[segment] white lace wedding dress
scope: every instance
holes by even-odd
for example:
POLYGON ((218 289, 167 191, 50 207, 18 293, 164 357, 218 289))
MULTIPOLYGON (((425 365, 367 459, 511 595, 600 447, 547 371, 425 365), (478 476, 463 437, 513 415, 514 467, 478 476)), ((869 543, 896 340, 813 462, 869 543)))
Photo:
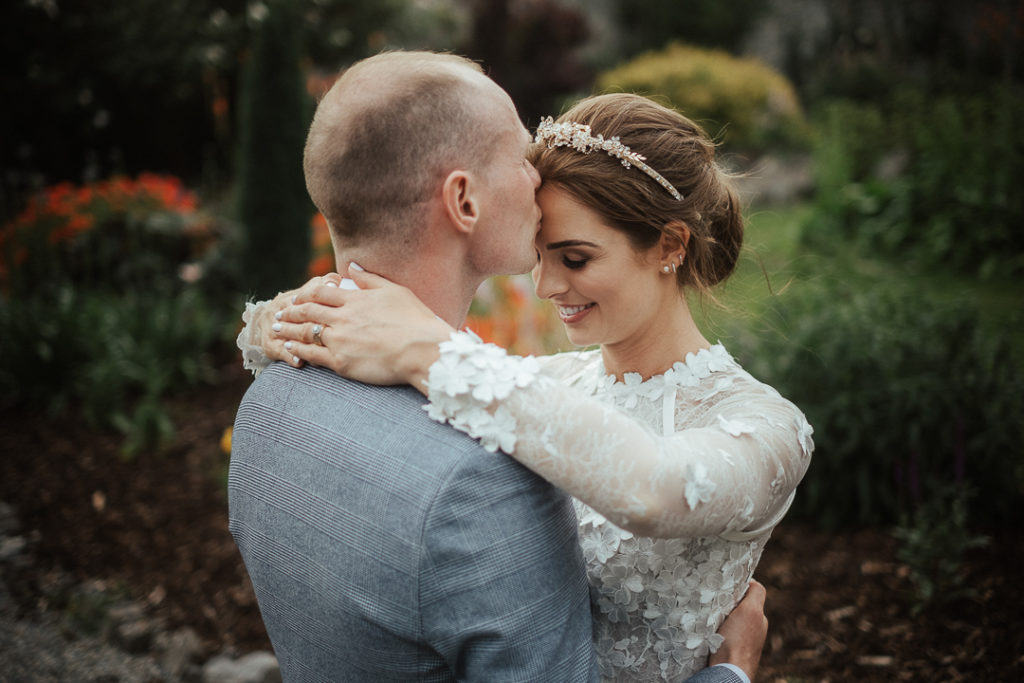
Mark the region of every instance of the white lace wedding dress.
MULTIPOLYGON (((599 351, 565 353, 537 358, 519 358, 465 333, 455 333, 430 371, 428 412, 476 438, 489 450, 503 450, 575 497, 581 546, 587 564, 594 614, 595 640, 603 681, 682 681, 706 665, 706 657, 722 643, 717 628, 743 595, 772 529, 785 514, 811 458, 812 430, 801 412, 773 389, 748 375, 719 344, 689 356, 664 374, 645 380, 627 373, 624 383, 606 375, 599 351), (648 535, 640 536, 621 529, 631 523, 648 535)), ((257 371, 269 361, 241 332, 239 339, 247 367, 257 371)))
POLYGON ((576 498, 580 540, 588 569, 595 620, 595 643, 604 680, 681 681, 706 665, 707 655, 722 643, 717 628, 743 595, 772 530, 785 514, 810 460, 812 429, 799 409, 743 370, 720 344, 688 356, 665 373, 642 382, 638 374, 626 374, 622 383, 606 375, 599 350, 535 358, 508 357, 503 350, 460 332, 442 346, 442 357, 430 368, 429 413, 480 439, 486 448, 503 450, 576 498), (621 529, 631 521, 648 535, 640 536, 621 529))

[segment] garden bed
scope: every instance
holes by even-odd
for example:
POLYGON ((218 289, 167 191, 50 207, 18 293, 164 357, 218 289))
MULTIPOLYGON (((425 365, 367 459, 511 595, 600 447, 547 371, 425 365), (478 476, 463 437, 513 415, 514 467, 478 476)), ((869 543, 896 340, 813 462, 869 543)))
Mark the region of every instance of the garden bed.
MULTIPOLYGON (((250 378, 232 362, 221 369, 215 383, 172 400, 170 408, 177 428, 174 443, 164 451, 122 460, 118 435, 95 433, 76 419, 6 409, 0 419, 0 499, 14 507, 24 536, 32 540, 32 566, 5 569, 4 580, 22 618, 30 619, 40 610, 67 610, 67 576, 74 582, 94 581, 146 604, 151 612, 173 627, 190 626, 201 636, 208 655, 233 649, 240 653, 269 647, 249 583, 227 528, 224 485, 228 459, 219 444, 250 378)), ((1024 680, 1024 637, 1018 615, 1024 593, 1017 578, 1024 555, 1020 532, 994 534, 993 543, 968 555, 966 583, 975 594, 913 615, 908 570, 896 561, 896 542, 886 530, 828 534, 796 522, 785 522, 776 532, 756 575, 768 587, 769 636, 759 681, 929 681, 1024 680)))

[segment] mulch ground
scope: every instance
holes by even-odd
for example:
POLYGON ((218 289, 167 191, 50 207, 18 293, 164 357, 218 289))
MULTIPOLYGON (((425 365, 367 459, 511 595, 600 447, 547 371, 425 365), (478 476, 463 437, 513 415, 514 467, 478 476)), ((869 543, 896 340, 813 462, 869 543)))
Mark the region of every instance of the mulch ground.
MULTIPOLYGON (((173 400, 171 410, 177 429, 173 446, 126 461, 119 456, 119 436, 94 432, 72 417, 55 417, 7 409, 0 417, 0 500, 15 507, 24 534, 33 538, 33 564, 5 577, 10 592, 26 615, 42 609, 65 609, 57 582, 95 582, 147 603, 152 613, 174 626, 191 626, 202 638, 209 655, 231 647, 240 653, 269 647, 252 591, 227 527, 225 485, 228 458, 219 444, 250 378, 232 363, 222 370, 216 383, 173 400)), ((1024 589, 1018 576, 1024 561, 1021 532, 995 532, 990 546, 973 551, 966 564, 966 582, 974 595, 937 605, 914 617, 908 570, 895 559, 896 543, 885 529, 826 534, 805 524, 786 522, 776 531, 756 575, 768 589, 769 637, 762 660, 758 681, 1024 681, 1024 589)))

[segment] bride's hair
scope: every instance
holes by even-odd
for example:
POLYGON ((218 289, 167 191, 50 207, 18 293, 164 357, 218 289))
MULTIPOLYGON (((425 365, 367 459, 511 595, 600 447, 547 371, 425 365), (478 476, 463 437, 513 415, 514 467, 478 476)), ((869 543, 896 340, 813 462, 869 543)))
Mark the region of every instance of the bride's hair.
POLYGON ((637 168, 625 168, 619 159, 599 151, 585 154, 565 146, 549 148, 544 142, 533 145, 529 156, 545 184, 556 185, 627 235, 636 250, 645 250, 655 246, 664 233, 684 241, 683 224, 689 231, 685 259, 677 274, 678 285, 693 287, 702 294, 708 294, 711 287, 725 280, 736 266, 743 240, 743 221, 738 194, 715 161, 715 145, 698 125, 679 113, 641 96, 628 94, 606 94, 583 99, 556 120, 590 125, 592 136, 617 137, 634 152, 646 157, 645 163, 675 187, 683 197, 680 201, 651 177, 637 168))

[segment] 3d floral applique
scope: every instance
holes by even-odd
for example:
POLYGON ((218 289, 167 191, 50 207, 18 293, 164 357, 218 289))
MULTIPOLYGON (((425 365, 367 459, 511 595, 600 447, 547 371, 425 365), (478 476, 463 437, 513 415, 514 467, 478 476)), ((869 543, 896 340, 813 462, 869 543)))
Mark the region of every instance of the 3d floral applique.
POLYGON ((270 305, 270 301, 253 302, 247 301, 242 315, 243 325, 236 339, 236 344, 242 353, 243 368, 251 371, 254 376, 258 376, 272 361, 265 353, 262 346, 253 342, 252 335, 252 322, 260 312, 270 305))
POLYGON ((807 420, 801 416, 797 416, 798 430, 798 438, 802 451, 805 456, 809 456, 813 450, 814 446, 812 437, 814 430, 807 420))
POLYGON ((516 420, 513 414, 502 406, 492 407, 493 402, 507 398, 514 391, 528 386, 540 377, 540 368, 535 358, 509 356, 505 350, 492 344, 485 344, 474 334, 467 332, 453 332, 449 340, 440 344, 440 357, 430 367, 427 384, 429 403, 423 407, 432 419, 443 423, 447 422, 478 440, 486 450, 493 452, 499 449, 507 453, 514 453, 516 441, 516 420))
POLYGON ((730 420, 719 413, 718 418, 719 426, 725 431, 731 435, 737 437, 755 432, 755 427, 747 422, 740 420, 730 420))
POLYGON ((687 463, 685 474, 686 483, 685 488, 685 500, 692 511, 699 503, 709 501, 717 486, 708 475, 707 469, 702 463, 687 463))

